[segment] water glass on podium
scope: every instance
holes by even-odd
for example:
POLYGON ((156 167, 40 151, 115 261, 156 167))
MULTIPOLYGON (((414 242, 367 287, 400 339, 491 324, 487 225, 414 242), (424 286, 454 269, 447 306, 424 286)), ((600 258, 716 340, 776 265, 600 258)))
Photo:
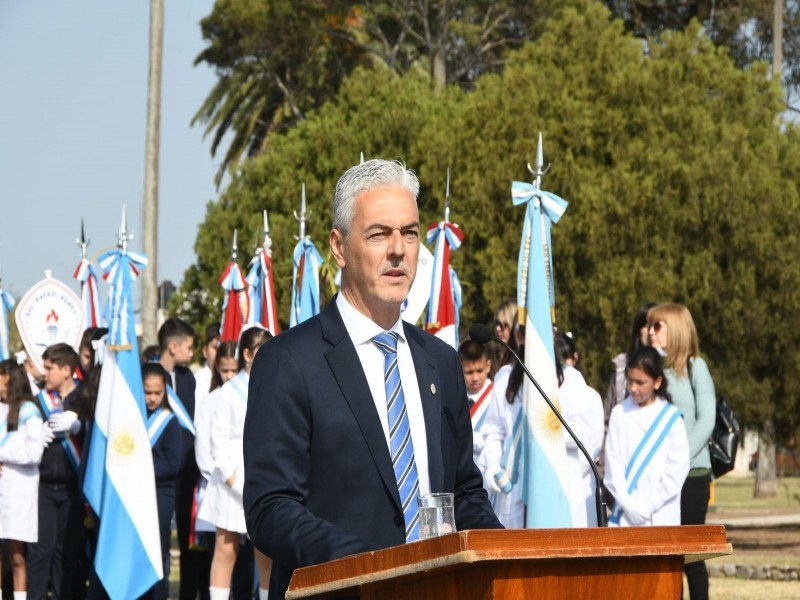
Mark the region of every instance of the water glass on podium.
POLYGON ((448 534, 456 531, 454 512, 454 495, 450 493, 432 493, 418 496, 418 501, 420 524, 420 540, 448 534))

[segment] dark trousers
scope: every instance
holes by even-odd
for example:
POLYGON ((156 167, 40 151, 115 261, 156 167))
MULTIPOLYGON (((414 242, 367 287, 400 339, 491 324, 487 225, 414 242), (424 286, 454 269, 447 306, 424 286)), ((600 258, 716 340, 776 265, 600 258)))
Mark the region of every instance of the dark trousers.
MULTIPOLYGON (((681 492, 681 525, 696 525, 705 524, 706 516, 710 494, 710 475, 700 475, 702 476, 687 477, 681 492)), ((704 561, 699 561, 685 565, 684 570, 688 580, 690 600, 708 600, 709 594, 709 586, 708 575, 704 561)))
POLYGON ((208 548, 204 550, 193 550, 189 548, 189 540, 191 531, 192 509, 195 486, 198 480, 199 472, 192 460, 178 479, 175 511, 180 557, 180 583, 179 600, 194 600, 198 596, 203 600, 209 600, 210 570, 213 553, 213 548, 208 548))
POLYGON ((39 485, 38 534, 38 542, 29 544, 26 569, 27 579, 27 592, 29 600, 46 600, 48 590, 48 581, 52 581, 52 591, 51 600, 72 600, 79 555, 83 550, 82 539, 84 504, 77 482, 66 484, 52 484, 41 481, 39 485))

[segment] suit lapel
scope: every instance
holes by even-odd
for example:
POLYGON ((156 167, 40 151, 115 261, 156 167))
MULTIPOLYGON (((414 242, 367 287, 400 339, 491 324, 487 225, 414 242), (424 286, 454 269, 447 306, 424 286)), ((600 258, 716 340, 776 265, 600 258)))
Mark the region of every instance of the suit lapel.
POLYGON ((389 451, 380 420, 377 414, 374 402, 356 350, 345 328, 334 299, 328 305, 319 315, 324 339, 333 346, 325 355, 329 365, 342 393, 356 420, 378 471, 393 499, 398 510, 402 510, 399 494, 389 451))
POLYGON ((444 477, 443 459, 441 449, 442 395, 444 391, 440 383, 438 368, 436 362, 426 349, 425 337, 415 328, 404 322, 403 326, 409 345, 418 381, 425 423, 428 457, 428 471, 431 492, 443 491, 444 477))

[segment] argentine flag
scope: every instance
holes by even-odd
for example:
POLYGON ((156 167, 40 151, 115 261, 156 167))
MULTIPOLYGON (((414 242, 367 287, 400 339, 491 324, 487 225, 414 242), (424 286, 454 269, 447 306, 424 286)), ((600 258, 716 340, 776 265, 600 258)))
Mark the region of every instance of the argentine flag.
POLYGON ((12 311, 16 302, 15 297, 9 292, 0 287, 0 360, 5 360, 10 358, 10 351, 9 344, 10 336, 9 323, 7 313, 12 311))
POLYGON ((322 263, 322 257, 310 239, 304 237, 296 246, 293 253, 293 275, 292 302, 290 318, 290 328, 314 316, 320 312, 319 269, 322 263))
POLYGON ((131 600, 142 595, 163 577, 153 461, 145 420, 145 406, 137 340, 135 335, 131 288, 132 280, 147 262, 144 256, 128 252, 124 249, 106 252, 100 259, 105 278, 111 286, 108 303, 109 326, 97 400, 95 418, 83 490, 88 501, 100 519, 98 540, 94 565, 101 582, 112 600, 131 600))
MULTIPOLYGON (((557 223, 567 207, 567 202, 554 194, 540 190, 538 186, 520 182, 512 182, 512 198, 514 205, 527 204, 519 257, 518 288, 519 323, 525 325, 525 364, 558 409, 558 384, 555 366, 553 330, 555 298, 552 269, 550 224, 557 223)), ((516 445, 503 457, 509 461, 503 466, 520 485, 521 496, 526 505, 526 528, 559 528, 572 526, 570 507, 567 496, 568 485, 567 457, 563 426, 532 384, 526 378, 523 407, 514 426, 516 445)))

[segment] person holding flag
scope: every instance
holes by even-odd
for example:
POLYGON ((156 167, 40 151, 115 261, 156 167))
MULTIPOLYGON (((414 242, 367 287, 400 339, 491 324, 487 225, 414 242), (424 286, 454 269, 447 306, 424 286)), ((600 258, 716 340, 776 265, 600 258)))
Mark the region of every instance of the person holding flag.
POLYGON ((263 212, 264 224, 264 239, 262 247, 256 247, 254 256, 250 263, 250 270, 246 279, 248 284, 249 308, 246 323, 250 326, 258 324, 270 331, 273 335, 277 335, 280 331, 277 314, 277 307, 273 277, 273 271, 271 259, 272 255, 272 242, 269 232, 269 225, 267 211, 263 212))
POLYGON ((299 223, 299 240, 293 252, 293 273, 292 300, 290 318, 290 328, 318 314, 320 309, 319 270, 322 263, 322 258, 315 245, 306 234, 306 224, 309 214, 306 210, 305 183, 302 188, 300 213, 295 212, 295 217, 299 223))
POLYGON ((85 497, 100 520, 94 564, 96 576, 111 600, 124 600, 141 596, 163 577, 153 461, 145 420, 145 407, 133 308, 132 283, 147 262, 145 256, 127 250, 128 234, 124 212, 117 249, 104 253, 98 262, 110 287, 108 304, 109 326, 95 409, 95 415, 83 489, 85 497))
POLYGON ((45 427, 45 440, 49 445, 44 451, 40 466, 39 499, 39 536, 37 542, 29 545, 27 569, 30 599, 45 599, 49 581, 58 598, 71 596, 82 543, 83 500, 80 493, 79 475, 84 426, 77 413, 77 384, 74 375, 79 363, 78 353, 68 344, 60 343, 48 347, 42 356, 44 364, 44 387, 36 398, 42 417, 48 421, 45 427))
POLYGON ((473 458, 483 474, 485 470, 485 466, 480 459, 485 443, 482 427, 488 412, 493 388, 491 355, 488 347, 473 340, 466 340, 459 345, 458 352, 464 374, 473 433, 473 458))

